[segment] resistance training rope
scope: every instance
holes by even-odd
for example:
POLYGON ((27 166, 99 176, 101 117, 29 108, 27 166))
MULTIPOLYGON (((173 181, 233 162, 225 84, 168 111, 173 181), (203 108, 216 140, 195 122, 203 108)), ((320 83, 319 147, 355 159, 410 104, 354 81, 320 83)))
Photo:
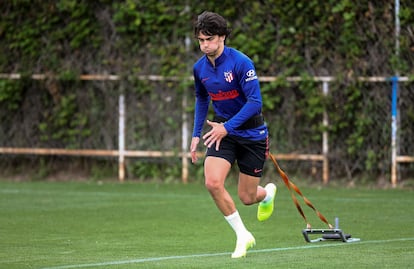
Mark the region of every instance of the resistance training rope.
POLYGON ((305 203, 316 212, 317 215, 321 220, 322 221, 327 224, 330 229, 333 229, 333 227, 327 220, 313 205, 310 201, 310 200, 306 198, 295 184, 291 182, 286 174, 280 167, 274 156, 269 152, 269 155, 275 167, 279 173, 285 184, 290 192, 293 201, 296 206, 297 209, 305 221, 307 226, 307 229, 311 229, 311 225, 308 221, 302 209, 298 200, 295 195, 295 192, 302 197, 305 203))

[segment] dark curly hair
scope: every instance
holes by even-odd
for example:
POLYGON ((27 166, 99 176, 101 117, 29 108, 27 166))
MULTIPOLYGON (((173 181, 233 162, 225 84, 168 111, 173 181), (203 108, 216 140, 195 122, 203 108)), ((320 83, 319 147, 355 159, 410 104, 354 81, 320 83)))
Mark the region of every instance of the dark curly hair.
POLYGON ((231 30, 227 25, 227 21, 220 15, 213 12, 205 11, 199 15, 196 22, 194 24, 194 34, 196 39, 200 33, 210 36, 216 35, 229 37, 231 30))

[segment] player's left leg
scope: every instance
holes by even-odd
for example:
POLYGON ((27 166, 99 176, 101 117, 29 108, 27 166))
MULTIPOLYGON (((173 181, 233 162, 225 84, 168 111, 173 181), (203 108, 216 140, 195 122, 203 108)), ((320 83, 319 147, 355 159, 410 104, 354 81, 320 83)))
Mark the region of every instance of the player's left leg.
POLYGON ((248 205, 260 202, 258 209, 257 217, 260 222, 268 219, 272 215, 274 207, 274 201, 276 193, 276 185, 272 183, 267 184, 264 188, 258 185, 263 172, 264 164, 266 160, 268 152, 268 140, 256 141, 243 140, 241 139, 238 141, 240 146, 237 161, 240 169, 239 184, 239 197, 244 204, 248 205))
POLYGON ((241 200, 243 204, 247 205, 251 205, 262 201, 266 196, 266 191, 263 187, 259 186, 260 181, 260 177, 257 177, 245 174, 241 172, 240 174, 239 172, 238 193, 239 199, 241 200))

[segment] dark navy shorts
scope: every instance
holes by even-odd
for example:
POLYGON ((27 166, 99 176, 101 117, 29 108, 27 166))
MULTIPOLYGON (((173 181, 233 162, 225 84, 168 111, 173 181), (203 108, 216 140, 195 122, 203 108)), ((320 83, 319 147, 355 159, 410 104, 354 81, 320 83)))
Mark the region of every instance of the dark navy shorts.
POLYGON ((227 160, 232 166, 236 160, 240 171, 245 174, 256 177, 262 177, 264 164, 268 156, 269 150, 268 143, 268 139, 256 141, 249 140, 240 137, 228 135, 221 141, 219 151, 216 151, 214 143, 210 148, 207 149, 206 156, 210 156, 219 157, 227 160))

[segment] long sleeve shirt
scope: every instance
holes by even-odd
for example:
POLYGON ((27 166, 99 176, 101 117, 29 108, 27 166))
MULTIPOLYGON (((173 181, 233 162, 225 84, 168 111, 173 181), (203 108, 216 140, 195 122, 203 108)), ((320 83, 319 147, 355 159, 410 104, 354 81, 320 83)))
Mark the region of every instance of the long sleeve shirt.
POLYGON ((244 130, 236 129, 253 116, 261 114, 262 110, 262 100, 259 83, 252 60, 236 49, 225 46, 223 53, 216 59, 214 67, 205 54, 193 65, 193 72, 195 83, 195 92, 196 98, 193 137, 200 137, 204 123, 208 113, 210 102, 212 103, 215 115, 227 119, 224 125, 229 135, 239 136, 251 140, 264 140, 267 136, 267 128, 265 124, 256 128, 244 130))

